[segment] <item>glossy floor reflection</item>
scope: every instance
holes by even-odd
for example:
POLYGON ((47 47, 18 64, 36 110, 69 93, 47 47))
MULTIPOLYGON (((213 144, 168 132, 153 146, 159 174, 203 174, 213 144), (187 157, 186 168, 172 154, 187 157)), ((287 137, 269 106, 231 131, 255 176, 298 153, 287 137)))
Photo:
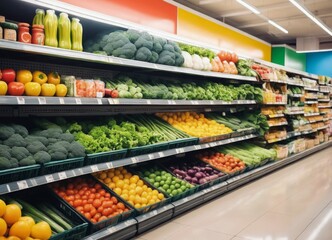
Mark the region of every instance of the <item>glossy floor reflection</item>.
POLYGON ((244 186, 205 204, 137 237, 136 239, 146 240, 171 239, 185 239, 254 240, 332 240, 332 146, 282 169, 244 186))

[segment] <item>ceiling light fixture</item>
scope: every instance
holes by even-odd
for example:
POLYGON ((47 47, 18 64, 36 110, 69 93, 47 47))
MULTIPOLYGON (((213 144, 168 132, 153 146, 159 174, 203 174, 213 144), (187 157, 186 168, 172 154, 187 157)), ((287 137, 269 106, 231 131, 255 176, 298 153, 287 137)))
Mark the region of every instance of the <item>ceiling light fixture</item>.
POLYGON ((260 14, 260 11, 256 8, 253 6, 252 6, 244 1, 242 0, 237 0, 238 4, 239 3, 251 11, 256 14, 260 14))
POLYGON ((332 36, 332 32, 331 29, 322 22, 311 13, 304 5, 299 2, 295 0, 288 0, 301 11, 309 18, 325 31, 330 35, 332 36))
POLYGON ((279 25, 273 21, 272 20, 268 20, 268 23, 272 25, 280 30, 285 33, 288 34, 288 31, 284 28, 279 25))

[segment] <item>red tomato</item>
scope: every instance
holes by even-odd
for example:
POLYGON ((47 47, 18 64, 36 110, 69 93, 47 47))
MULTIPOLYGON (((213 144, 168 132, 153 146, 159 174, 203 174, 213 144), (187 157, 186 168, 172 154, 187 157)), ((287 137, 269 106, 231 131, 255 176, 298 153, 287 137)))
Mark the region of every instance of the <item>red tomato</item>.
POLYGON ((24 92, 25 88, 24 84, 19 82, 10 82, 8 85, 8 94, 14 96, 22 96, 24 92))
POLYGON ((15 73, 14 69, 3 69, 2 72, 2 80, 8 83, 13 82, 14 82, 16 77, 16 73, 15 73))
POLYGON ((112 98, 118 98, 119 96, 118 90, 112 90, 111 95, 112 98))
POLYGON ((226 52, 224 51, 220 51, 217 56, 218 56, 221 62, 224 62, 222 61, 226 60, 226 52))

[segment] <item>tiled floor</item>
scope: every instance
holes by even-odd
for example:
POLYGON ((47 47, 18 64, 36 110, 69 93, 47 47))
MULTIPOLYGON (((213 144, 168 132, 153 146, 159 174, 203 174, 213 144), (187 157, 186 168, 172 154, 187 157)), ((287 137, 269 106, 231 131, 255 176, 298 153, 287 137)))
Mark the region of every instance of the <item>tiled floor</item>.
POLYGON ((140 240, 179 239, 202 240, 207 239, 230 240, 290 240, 294 239, 303 240, 332 240, 332 147, 314 154, 298 162, 266 176, 209 202, 166 223, 135 238, 140 240))

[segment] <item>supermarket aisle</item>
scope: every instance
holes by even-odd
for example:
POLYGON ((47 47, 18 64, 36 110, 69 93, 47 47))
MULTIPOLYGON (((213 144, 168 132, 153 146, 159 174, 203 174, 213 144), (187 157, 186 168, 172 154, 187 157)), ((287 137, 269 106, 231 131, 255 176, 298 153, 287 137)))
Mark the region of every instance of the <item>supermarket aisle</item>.
POLYGON ((242 240, 248 239, 257 240, 289 240, 293 239, 306 240, 332 240, 332 149, 331 147, 274 173, 266 176, 254 182, 216 199, 161 226, 141 235, 136 239, 147 240, 170 239, 195 239, 199 240, 208 239, 229 240, 227 239, 242 240))

